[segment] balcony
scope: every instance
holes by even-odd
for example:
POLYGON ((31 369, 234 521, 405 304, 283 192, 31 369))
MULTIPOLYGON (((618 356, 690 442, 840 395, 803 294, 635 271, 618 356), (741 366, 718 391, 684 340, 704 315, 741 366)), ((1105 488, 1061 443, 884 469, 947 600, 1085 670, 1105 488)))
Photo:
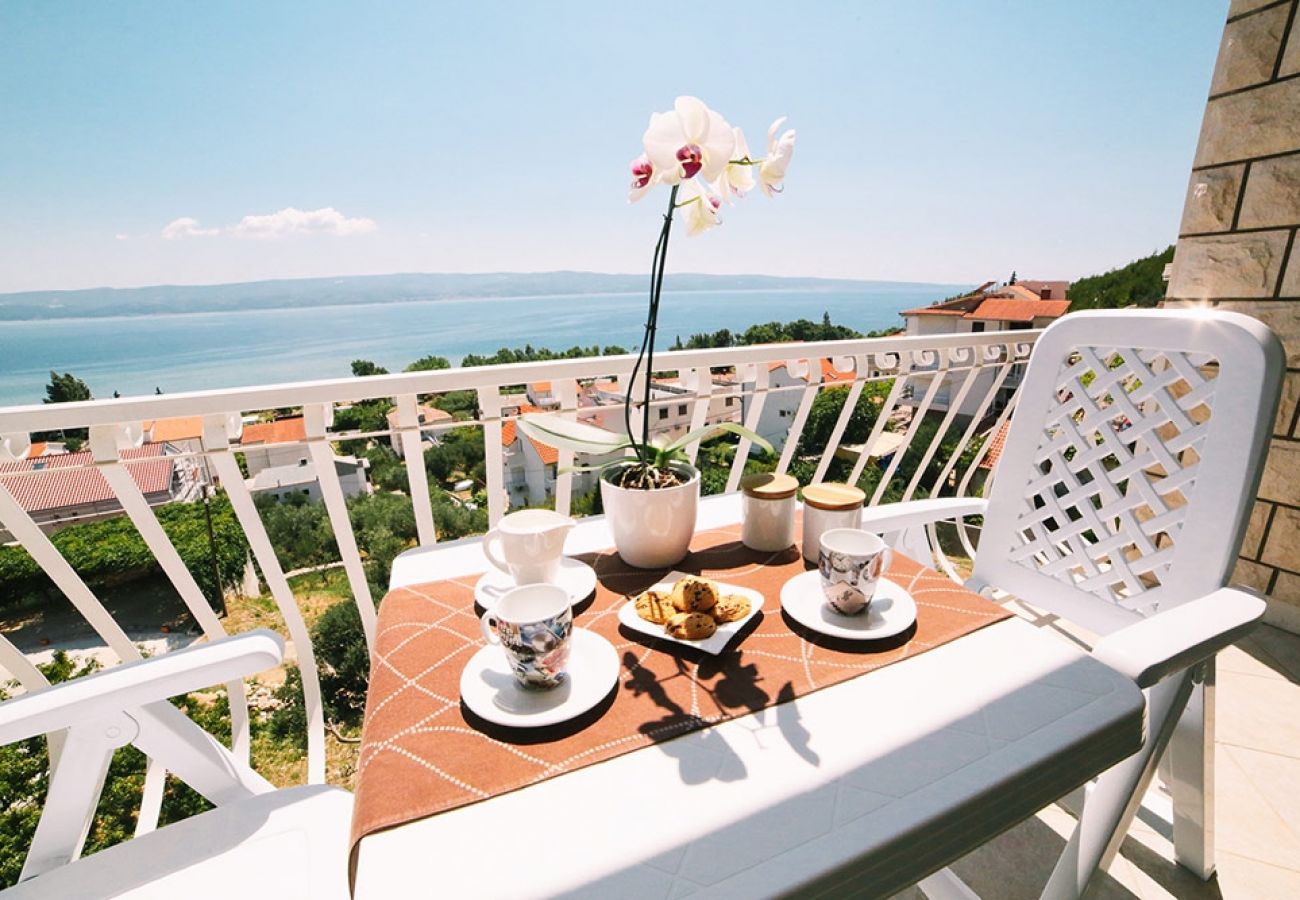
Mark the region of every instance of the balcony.
MULTIPOLYGON (((106 667, 269 625, 288 639, 290 668, 198 692, 190 711, 210 727, 228 703, 229 747, 279 786, 295 783, 352 785, 357 725, 339 723, 339 663, 317 627, 327 606, 350 606, 366 645, 375 643, 376 605, 385 586, 428 581, 429 550, 467 539, 523 504, 581 517, 592 515, 594 480, 564 469, 585 460, 532 444, 515 427, 519 412, 541 405, 576 417, 621 425, 633 359, 605 357, 266 386, 234 390, 0 410, 0 525, 30 557, 34 601, 6 617, 0 664, 14 680, 11 695, 45 686, 47 678, 32 663, 49 664, 59 649, 106 667), (128 537, 147 554, 126 572, 98 573, 83 563, 94 553, 70 537, 88 523, 129 522, 128 537), (84 513, 46 517, 20 498, 40 495, 39 483, 72 472, 102 481, 110 495, 84 513), (25 463, 34 439, 59 433, 85 436, 85 451, 51 466, 25 463), (293 543, 275 520, 278 508, 305 504, 317 509, 319 529, 293 543), (142 476, 143 456, 166 459, 185 488, 160 496, 142 476), (218 512, 213 536, 181 534, 180 507, 218 512), (268 729, 300 676, 301 732, 287 736, 282 716, 268 729), (278 477, 274 501, 256 499, 264 486, 249 467, 299 472, 297 482, 278 477), (274 411, 299 423, 252 442, 249 429, 274 411), (157 423, 185 419, 194 432, 151 441, 157 423), (430 462, 438 448, 470 447, 460 466, 430 462), (363 514, 357 499, 383 497, 363 514)), ((1013 414, 1016 392, 1040 331, 1013 331, 664 353, 648 411, 651 427, 679 431, 718 421, 740 421, 778 447, 769 458, 734 437, 690 448, 704 475, 706 516, 733 515, 740 477, 758 468, 793 473, 803 484, 835 479, 865 486, 869 505, 928 497, 979 497, 993 468, 994 436, 1013 414)), ((1238 897, 1295 894, 1300 856, 1300 755, 1294 723, 1300 710, 1300 642, 1267 627, 1220 657, 1221 718, 1217 724, 1219 880, 1205 884, 1174 864, 1169 834, 1142 816, 1101 885, 1106 896, 1238 897)), ((1073 821, 1067 812, 1051 807, 957 864, 958 874, 986 896, 1030 896, 1041 885, 1073 821)), ((980 537, 976 524, 932 525, 933 565, 958 581, 966 575, 980 537)), ((140 790, 134 834, 149 833, 175 795, 159 766, 148 765, 132 783, 140 790)), ((1072 641, 1054 618, 1014 602, 1014 614, 1072 641)), ((91 843, 110 843, 113 836, 95 829, 91 843)), ((1150 803, 1169 802, 1159 787, 1150 803)))

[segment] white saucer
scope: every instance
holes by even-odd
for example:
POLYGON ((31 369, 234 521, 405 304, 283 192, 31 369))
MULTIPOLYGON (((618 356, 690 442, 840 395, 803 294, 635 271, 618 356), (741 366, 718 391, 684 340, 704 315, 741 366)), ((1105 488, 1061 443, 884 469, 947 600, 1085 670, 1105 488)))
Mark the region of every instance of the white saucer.
POLYGON ((608 640, 586 629, 573 628, 566 681, 552 690, 531 690, 523 688, 514 677, 501 646, 485 645, 469 661, 463 670, 460 681, 461 698, 469 709, 487 721, 510 727, 541 727, 565 722, 588 711, 606 697, 617 682, 620 668, 618 654, 608 640))
MULTIPOLYGON (((594 569, 582 561, 567 557, 561 557, 559 574, 556 583, 568 590, 571 604, 575 604, 589 596, 596 587, 597 579, 594 569)), ((517 585, 510 575, 493 567, 488 569, 475 585, 474 592, 475 601, 486 610, 493 610, 500 596, 517 585)))
POLYGON ((834 612, 827 607, 821 587, 819 570, 810 570, 795 576, 785 583, 781 590, 781 607, 798 623, 816 632, 833 637, 851 640, 876 640, 891 637, 903 632, 915 622, 917 615, 915 601, 905 589, 886 578, 881 578, 866 615, 847 616, 834 612))
MULTIPOLYGON (((764 598, 760 592, 745 587, 717 582, 721 595, 740 594, 750 599, 751 609, 747 615, 735 621, 718 625, 715 633, 705 640, 695 641, 676 638, 666 632, 664 625, 652 623, 640 617, 635 608, 635 596, 619 606, 618 615, 620 623, 630 629, 646 635, 677 643, 716 655, 723 652, 736 634, 762 609, 764 598)), ((686 577, 686 573, 674 571, 665 576, 663 581, 652 586, 653 590, 669 593, 677 580, 686 577)))

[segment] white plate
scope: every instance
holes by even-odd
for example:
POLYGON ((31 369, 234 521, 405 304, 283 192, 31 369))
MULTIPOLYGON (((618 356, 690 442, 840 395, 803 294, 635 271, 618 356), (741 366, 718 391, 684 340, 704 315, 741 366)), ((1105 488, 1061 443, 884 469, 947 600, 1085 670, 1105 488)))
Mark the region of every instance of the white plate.
POLYGON ((566 682, 551 690, 529 690, 519 685, 500 646, 493 644, 482 647, 469 661, 462 672, 460 684, 461 698, 469 709, 487 721, 510 727, 541 727, 565 722, 587 712, 605 698, 617 682, 619 674, 619 658, 612 644, 604 638, 586 629, 573 628, 566 682))
POLYGON ((916 621, 917 609, 912 596, 899 585, 886 578, 881 578, 866 615, 846 616, 835 612, 827 607, 821 587, 819 570, 810 570, 795 576, 784 584, 781 591, 781 607, 797 622, 809 629, 828 636, 851 640, 875 640, 891 637, 903 632, 916 621))
MULTIPOLYGON (((596 587, 597 579, 594 569, 582 561, 562 556, 557 584, 568 590, 571 606, 588 597, 596 587)), ((511 575, 493 567, 483 574, 475 586, 474 593, 475 601, 486 610, 492 610, 503 593, 517 586, 511 575)))
MULTIPOLYGON (((740 594, 750 599, 751 610, 744 618, 720 625, 712 636, 702 641, 694 641, 675 638, 667 633, 663 625, 650 622, 640 617, 635 610, 635 596, 619 607, 618 615, 620 623, 637 632, 698 649, 715 655, 723 652, 731 640, 762 608, 764 601, 763 595, 756 590, 716 581, 721 595, 740 594)), ((671 572, 663 580, 649 589, 665 592, 670 592, 674 583, 680 578, 687 577, 687 573, 671 572)))

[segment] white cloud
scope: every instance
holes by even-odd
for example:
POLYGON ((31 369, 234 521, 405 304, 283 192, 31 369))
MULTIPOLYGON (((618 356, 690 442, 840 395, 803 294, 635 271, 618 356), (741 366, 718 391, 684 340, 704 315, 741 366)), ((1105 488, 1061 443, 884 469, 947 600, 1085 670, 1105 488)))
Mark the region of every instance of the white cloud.
POLYGON ((124 241, 129 240, 129 235, 122 233, 115 234, 115 239, 119 241, 124 241))
POLYGON ((198 220, 191 217, 182 217, 172 221, 163 228, 161 232, 162 238, 168 240, 177 240, 194 237, 214 236, 219 234, 219 229, 213 228, 209 229, 201 228, 198 220))
POLYGON ((227 230, 233 235, 242 238, 277 238, 293 234, 326 234, 338 236, 347 236, 371 232, 377 229, 377 223, 373 219, 362 217, 349 218, 330 206, 309 212, 289 207, 267 215, 247 215, 236 225, 227 230))

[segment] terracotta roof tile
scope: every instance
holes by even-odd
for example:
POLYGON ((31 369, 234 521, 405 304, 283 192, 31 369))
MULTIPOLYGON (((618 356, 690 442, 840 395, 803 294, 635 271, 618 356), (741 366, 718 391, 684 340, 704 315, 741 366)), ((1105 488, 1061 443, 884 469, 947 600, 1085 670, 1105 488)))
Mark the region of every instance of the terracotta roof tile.
MULTIPOLYGON (((95 468, 90 451, 81 451, 74 453, 60 454, 0 464, 0 481, 29 514, 92 503, 113 501, 116 496, 99 470, 95 468), (40 475, 20 475, 16 473, 40 471, 40 475)), ((151 443, 121 453, 121 458, 128 463, 127 470, 145 495, 168 491, 172 482, 174 459, 163 457, 163 444, 151 443)))
POLYGON ((147 436, 154 442, 162 442, 198 439, 202 437, 203 421, 203 416, 192 416, 175 418, 154 420, 144 423, 143 428, 147 436))
POLYGON ((507 448, 513 445, 517 438, 516 422, 512 419, 502 420, 501 441, 503 447, 507 448))
POLYGON ((243 428, 240 441, 240 445, 288 443, 306 440, 305 423, 304 417, 298 417, 280 419, 272 422, 247 425, 243 428))
POLYGON ((548 465, 557 464, 559 457, 558 450, 529 437, 528 439, 538 454, 543 463, 548 465))
POLYGON ((1058 318, 1069 310, 1070 300, 1045 300, 995 299, 988 299, 963 317, 972 320, 988 320, 1026 322, 1031 322, 1036 318, 1058 318))
POLYGON ((1002 424, 995 434, 990 438, 989 448, 977 468, 992 470, 996 464, 1004 448, 1006 437, 1009 430, 1010 420, 1002 424))

